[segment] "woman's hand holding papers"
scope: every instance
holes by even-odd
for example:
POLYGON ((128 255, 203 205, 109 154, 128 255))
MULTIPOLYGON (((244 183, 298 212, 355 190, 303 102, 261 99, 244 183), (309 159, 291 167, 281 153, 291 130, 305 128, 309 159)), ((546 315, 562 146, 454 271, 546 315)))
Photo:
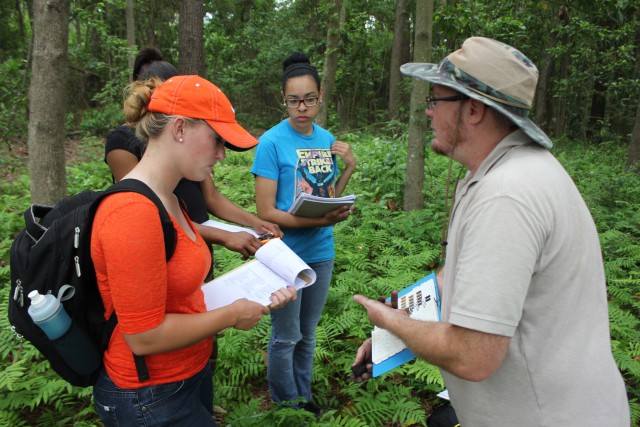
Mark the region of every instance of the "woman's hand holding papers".
POLYGON ((352 211, 352 207, 342 206, 338 208, 328 212, 323 216, 328 223, 328 225, 334 225, 347 219, 350 215, 352 211))
POLYGON ((237 300, 228 306, 233 311, 236 316, 236 320, 232 327, 241 330, 248 330, 255 326, 261 319, 263 315, 269 314, 270 309, 277 309, 282 307, 291 301, 297 299, 297 292, 295 288, 291 287, 283 287, 272 294, 271 299, 272 303, 268 306, 257 303, 244 298, 237 300))
POLYGON ((254 327, 261 320, 262 316, 269 313, 269 308, 258 303, 249 300, 244 298, 235 301, 228 306, 223 308, 232 311, 233 315, 235 315, 235 320, 232 325, 233 328, 240 330, 248 330, 254 327))
POLYGON ((288 287, 283 287, 278 290, 271 295, 271 299, 272 303, 268 307, 272 310, 281 308, 288 303, 293 300, 297 299, 297 289, 292 286, 286 286, 288 287))

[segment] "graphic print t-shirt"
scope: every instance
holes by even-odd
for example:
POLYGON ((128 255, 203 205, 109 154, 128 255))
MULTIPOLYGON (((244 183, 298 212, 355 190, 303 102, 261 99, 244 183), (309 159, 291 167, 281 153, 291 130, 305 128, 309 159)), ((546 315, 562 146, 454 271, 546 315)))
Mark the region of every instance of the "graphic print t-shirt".
MULTIPOLYGON (((336 179, 338 172, 335 156, 331 154, 330 148, 335 139, 331 133, 314 124, 314 132, 310 135, 304 135, 296 131, 287 120, 283 121, 263 134, 259 139, 254 162, 251 172, 255 175, 277 181, 276 208, 286 212, 293 203, 298 194, 302 192, 324 197, 334 197, 336 179)), ((307 263, 326 261, 334 258, 334 248, 332 227, 284 229, 284 242, 307 263)))
POLYGON ((296 197, 302 192, 317 196, 331 198, 335 197, 335 171, 333 157, 329 149, 312 149, 302 148, 296 150, 298 160, 296 170, 296 197))

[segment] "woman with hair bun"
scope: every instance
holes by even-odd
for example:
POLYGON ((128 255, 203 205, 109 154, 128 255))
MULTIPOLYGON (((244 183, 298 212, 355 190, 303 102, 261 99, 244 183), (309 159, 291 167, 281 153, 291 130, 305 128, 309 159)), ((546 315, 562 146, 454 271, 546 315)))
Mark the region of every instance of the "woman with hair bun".
POLYGON ((333 225, 347 219, 352 211, 346 207, 341 207, 318 218, 301 217, 286 212, 301 192, 324 197, 340 197, 356 167, 356 160, 349 145, 336 140, 331 133, 314 123, 322 105, 323 94, 318 73, 305 54, 297 52, 289 56, 283 63, 282 88, 283 104, 290 116, 263 134, 258 145, 252 171, 256 179, 256 205, 259 218, 278 224, 284 231, 284 242, 316 272, 317 280, 313 285, 298 291, 298 300, 282 308, 271 312, 272 329, 268 350, 268 383, 273 401, 280 405, 295 406, 319 415, 320 409, 312 400, 311 386, 316 327, 320 319, 331 281, 334 255, 333 225), (339 177, 337 158, 344 160, 345 168, 339 177))
MULTIPOLYGON (((190 218, 207 243, 213 257, 213 245, 218 244, 241 254, 244 259, 254 254, 259 247, 259 240, 249 233, 241 232, 232 232, 202 225, 201 224, 209 219, 209 214, 224 220, 253 228, 257 234, 268 233, 277 237, 282 236, 279 227, 274 224, 261 220, 256 216, 238 206, 219 191, 213 179, 213 170, 208 176, 200 182, 182 179, 175 188, 175 193, 183 203, 190 218)), ((114 181, 118 181, 130 171, 142 158, 146 144, 135 136, 135 131, 129 123, 125 123, 110 133, 106 138, 104 159, 111 171, 114 181)), ((163 81, 180 73, 171 63, 163 60, 159 50, 149 47, 140 50, 135 59, 132 77, 134 81, 142 81, 156 77, 163 81)), ((244 151, 253 148, 257 141, 255 139, 242 146, 227 145, 227 148, 233 151, 244 151)), ((212 279, 213 268, 207 278, 212 279)))
POLYGON ((147 142, 145 154, 137 165, 122 179, 136 179, 146 184, 158 197, 170 215, 176 234, 175 250, 170 260, 166 261, 162 227, 156 206, 143 195, 130 192, 117 193, 106 197, 99 206, 94 219, 91 238, 91 254, 107 320, 115 310, 118 322, 103 357, 104 367, 93 389, 95 407, 105 426, 216 426, 213 416, 213 383, 209 363, 213 336, 228 328, 246 330, 255 326, 262 316, 296 298, 293 288, 282 288, 273 294, 269 307, 243 299, 221 308, 207 311, 201 286, 212 262, 208 248, 173 191, 182 178, 200 182, 207 178, 214 164, 224 159, 226 143, 240 148, 255 143, 255 139, 236 122, 232 107, 225 95, 212 83, 198 76, 174 76, 163 83, 158 79, 133 82, 123 108, 127 121, 136 127, 137 136, 147 142), (143 356, 149 378, 139 377, 133 355, 143 356))

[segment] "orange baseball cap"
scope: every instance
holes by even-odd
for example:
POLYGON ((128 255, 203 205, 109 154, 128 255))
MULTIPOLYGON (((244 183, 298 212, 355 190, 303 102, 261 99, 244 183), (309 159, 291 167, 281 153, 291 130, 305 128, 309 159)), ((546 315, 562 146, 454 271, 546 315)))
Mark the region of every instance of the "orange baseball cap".
POLYGON ((211 82, 197 75, 178 75, 170 78, 155 88, 148 106, 149 111, 204 120, 226 141, 226 147, 235 151, 245 151, 257 145, 259 141, 237 123, 232 105, 223 92, 211 82))

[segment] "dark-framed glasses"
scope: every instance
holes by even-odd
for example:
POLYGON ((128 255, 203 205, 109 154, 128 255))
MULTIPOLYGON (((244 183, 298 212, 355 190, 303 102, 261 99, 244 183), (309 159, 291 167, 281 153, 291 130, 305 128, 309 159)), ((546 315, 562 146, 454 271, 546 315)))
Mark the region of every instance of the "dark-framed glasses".
POLYGON ((438 101, 459 101, 467 99, 468 97, 464 95, 453 95, 455 96, 437 97, 427 96, 425 100, 427 104, 427 108, 430 109, 434 109, 436 106, 438 101))
POLYGON ((298 108, 302 102, 307 107, 312 107, 317 105, 319 98, 320 97, 307 97, 303 99, 286 99, 284 100, 285 104, 288 108, 298 108))

